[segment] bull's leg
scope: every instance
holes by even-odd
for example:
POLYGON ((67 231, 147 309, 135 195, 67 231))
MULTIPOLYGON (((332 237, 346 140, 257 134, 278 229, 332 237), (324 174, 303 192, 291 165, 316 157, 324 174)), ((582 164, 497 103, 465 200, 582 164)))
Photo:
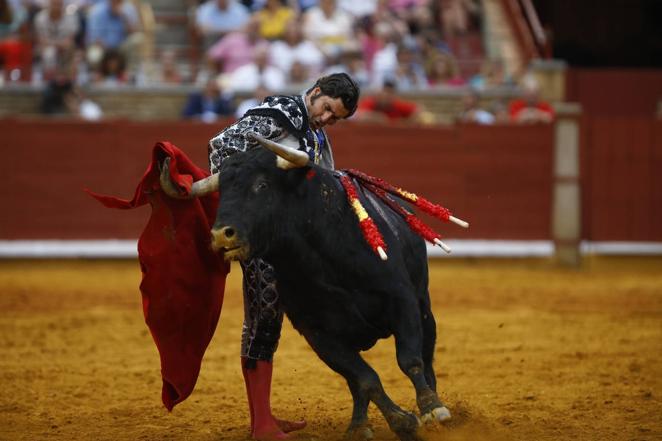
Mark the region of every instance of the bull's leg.
POLYGON ((436 341, 436 322, 428 304, 421 306, 423 339, 422 348, 422 355, 425 380, 432 391, 437 392, 436 385, 436 377, 433 365, 434 354, 436 341))
POLYGON ((432 357, 430 345, 435 346, 428 340, 432 337, 428 334, 426 339, 423 334, 430 331, 430 325, 429 318, 422 314, 414 299, 409 298, 404 300, 398 309, 398 318, 394 320, 395 328, 395 336, 397 360, 400 368, 410 379, 415 387, 417 404, 421 413, 423 421, 430 420, 444 421, 451 418, 449 410, 445 407, 438 397, 434 389, 435 383, 426 377, 426 363, 429 367, 428 373, 433 375, 432 366, 432 357), (424 347, 427 342, 426 351, 424 354, 424 347))
POLYGON ((385 418, 391 430, 397 434, 401 441, 421 441, 416 433, 419 423, 417 418, 414 414, 405 411, 398 406, 386 395, 378 375, 363 359, 357 351, 349 349, 335 340, 319 334, 311 335, 304 335, 312 348, 329 367, 344 377, 350 386, 354 400, 354 411, 352 421, 348 429, 348 435, 352 435, 353 431, 367 420, 367 404, 370 400, 375 403, 385 418))
POLYGON ((372 430, 368 424, 367 413, 369 402, 369 400, 365 394, 361 392, 359 385, 355 382, 348 380, 348 384, 353 400, 353 409, 352 418, 346 433, 345 438, 346 441, 359 441, 368 440, 373 438, 372 430))

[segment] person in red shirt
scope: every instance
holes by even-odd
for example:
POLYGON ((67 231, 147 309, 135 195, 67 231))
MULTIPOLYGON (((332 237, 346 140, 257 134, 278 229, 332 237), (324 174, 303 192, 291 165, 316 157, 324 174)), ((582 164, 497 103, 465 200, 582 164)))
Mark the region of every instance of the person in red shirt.
POLYGON ((419 107, 416 103, 398 98, 396 94, 396 85, 394 81, 390 80, 385 80, 381 90, 377 94, 362 99, 359 103, 357 111, 357 119, 363 121, 386 122, 391 122, 399 120, 405 120, 410 121, 417 120, 420 113, 419 107))
POLYGON ((539 87, 536 81, 532 79, 527 79, 524 84, 524 94, 522 98, 514 100, 509 104, 509 111, 512 122, 525 124, 538 123, 548 123, 552 121, 554 117, 554 111, 551 105, 540 98, 539 87))

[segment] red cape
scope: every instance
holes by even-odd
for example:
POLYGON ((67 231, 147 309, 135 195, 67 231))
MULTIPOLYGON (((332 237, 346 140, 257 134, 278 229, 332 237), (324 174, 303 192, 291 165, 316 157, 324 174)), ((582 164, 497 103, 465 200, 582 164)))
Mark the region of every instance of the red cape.
POLYGON ((142 272, 141 292, 144 316, 160 355, 162 380, 162 402, 169 411, 191 394, 197 380, 203 355, 213 335, 221 312, 226 277, 230 265, 224 262, 221 255, 213 252, 210 247, 210 231, 214 221, 218 204, 218 193, 186 201, 168 197, 160 188, 158 163, 170 156, 170 177, 183 194, 189 193, 192 182, 208 177, 209 173, 193 164, 175 145, 160 141, 153 149, 152 160, 131 201, 86 191, 107 207, 123 209, 135 208, 149 203, 152 208, 151 216, 138 241, 139 260, 142 272))

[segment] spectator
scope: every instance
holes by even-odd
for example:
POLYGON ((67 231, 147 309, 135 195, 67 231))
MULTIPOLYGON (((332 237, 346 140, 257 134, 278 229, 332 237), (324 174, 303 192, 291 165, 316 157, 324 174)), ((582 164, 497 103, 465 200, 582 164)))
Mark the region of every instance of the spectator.
POLYGON ((250 18, 250 12, 247 7, 235 0, 208 0, 197 8, 195 22, 197 30, 202 37, 204 48, 207 48, 226 34, 233 31, 237 31, 243 27, 250 18))
POLYGON ((250 63, 254 60, 257 49, 264 46, 268 45, 267 41, 261 38, 259 34, 259 22, 256 18, 252 18, 244 25, 243 29, 229 33, 223 37, 208 50, 207 55, 208 59, 215 63, 217 71, 221 73, 228 74, 234 72, 237 68, 250 63))
POLYGON ((508 78, 505 72, 503 61, 499 59, 492 60, 488 59, 482 63, 481 71, 472 77, 470 81, 471 87, 475 89, 482 89, 507 85, 512 85, 512 80, 508 78))
POLYGON ((376 12, 379 0, 338 0, 338 4, 339 8, 352 15, 356 19, 360 19, 371 16, 376 12))
POLYGON ((42 68, 47 72, 52 71, 58 63, 63 61, 68 62, 73 58, 73 53, 75 49, 75 43, 74 39, 79 29, 79 19, 74 13, 65 11, 64 6, 64 0, 49 0, 47 7, 43 9, 35 16, 34 27, 36 35, 36 52, 42 63, 42 68))
POLYGON ((102 0, 89 9, 87 23, 86 35, 88 51, 88 61, 95 66, 102 58, 105 51, 110 50, 120 51, 125 58, 133 68, 139 59, 139 50, 142 43, 142 34, 138 31, 140 27, 140 18, 138 12, 131 2, 127 0, 102 0))
POLYGON ((338 8, 335 0, 320 0, 319 5, 311 8, 304 13, 303 18, 303 32, 306 38, 314 42, 326 56, 333 56, 338 54, 347 43, 353 41, 353 21, 351 15, 338 8))
POLYGON ((126 63, 124 56, 117 50, 110 49, 105 52, 101 61, 99 67, 95 80, 95 83, 106 86, 118 86, 127 82, 126 63))
POLYGON ((270 40, 275 40, 283 38, 286 29, 286 25, 295 17, 295 13, 293 9, 284 5, 281 0, 267 0, 265 6, 253 15, 259 20, 260 26, 260 37, 270 40))
POLYGON ((433 87, 442 86, 462 86, 466 83, 460 74, 459 68, 455 59, 450 53, 437 53, 432 60, 429 60, 427 75, 429 85, 433 87))
POLYGON ((290 72, 293 63, 297 62, 305 66, 311 76, 317 76, 322 70, 324 63, 324 56, 314 43, 308 40, 304 40, 299 21, 293 19, 288 22, 285 29, 284 39, 281 41, 276 41, 271 44, 270 50, 271 62, 278 67, 284 72, 290 72))
POLYGON ((255 52, 255 58, 253 62, 245 65, 235 70, 230 77, 230 88, 235 93, 243 93, 250 92, 256 89, 259 85, 263 85, 267 88, 274 91, 279 91, 284 89, 286 85, 286 78, 284 73, 278 68, 269 64, 269 58, 268 47, 260 47, 255 52))
POLYGON ((413 48, 401 43, 397 49, 397 66, 394 75, 397 85, 398 90, 419 90, 428 88, 428 81, 426 77, 425 71, 418 59, 417 53, 413 48))
POLYGON ((308 70, 307 66, 302 63, 296 60, 291 66, 289 71, 285 73, 287 78, 286 80, 288 87, 294 89, 299 90, 309 85, 311 78, 313 77, 308 70))
POLYGON ((248 110, 257 106, 261 104, 264 100, 264 99, 272 94, 267 88, 262 85, 258 85, 251 97, 246 99, 239 103, 235 112, 235 117, 238 119, 242 118, 248 110))
POLYGON ((154 75, 153 81, 159 84, 167 84, 176 85, 184 82, 177 63, 177 56, 175 50, 164 50, 159 58, 160 63, 159 64, 160 70, 154 75))
POLYGON ((74 86, 70 73, 64 66, 60 65, 56 69, 53 76, 49 81, 43 93, 40 106, 42 113, 49 115, 60 115, 67 114, 68 110, 65 99, 66 95, 71 92, 74 86))
POLYGON ((207 123, 211 123, 217 120, 219 116, 231 116, 233 113, 232 101, 227 94, 223 94, 217 81, 209 78, 203 90, 190 94, 182 114, 183 117, 189 119, 198 119, 207 123))
POLYGON ((494 115, 488 111, 481 108, 479 100, 480 98, 477 92, 473 91, 463 97, 462 102, 463 107, 461 112, 458 116, 457 121, 464 123, 472 123, 484 125, 490 125, 495 123, 495 115, 494 115))
POLYGON ((357 120, 376 122, 415 121, 418 119, 420 111, 419 107, 416 103, 398 98, 396 94, 396 82, 392 79, 386 79, 381 88, 376 94, 362 99, 359 103, 356 116, 357 120))
POLYGON ((397 54, 398 42, 400 38, 396 29, 386 22, 380 22, 375 27, 375 35, 379 42, 378 44, 380 48, 374 54, 370 68, 372 76, 372 86, 379 89, 383 84, 385 78, 394 76, 398 66, 397 54))
POLYGON ((0 81, 4 82, 5 76, 12 81, 17 81, 26 79, 26 74, 32 61, 32 54, 30 38, 28 27, 28 11, 21 5, 13 5, 7 0, 0 0, 0 77, 0 81))
POLYGON ((511 121, 508 107, 506 103, 501 99, 497 99, 492 102, 490 108, 491 113, 495 116, 495 124, 509 124, 511 121))
POLYGON ((481 12, 479 3, 475 0, 440 0, 440 21, 444 34, 444 38, 448 41, 458 36, 464 35, 469 31, 479 26, 481 12))
POLYGON ((552 121, 554 117, 554 112, 552 106, 540 98, 539 93, 540 92, 538 82, 531 76, 526 76, 524 80, 524 93, 522 98, 513 100, 509 105, 509 109, 510 117, 513 122, 523 124, 548 123, 552 121))
POLYGON ((15 5, 9 0, 0 0, 0 41, 9 37, 17 35, 22 27, 27 23, 28 15, 28 11, 19 3, 15 5))
POLYGON ((327 75, 336 72, 343 72, 349 74, 361 88, 369 86, 370 76, 365 64, 360 48, 356 46, 347 46, 339 56, 338 63, 328 67, 325 71, 327 75))

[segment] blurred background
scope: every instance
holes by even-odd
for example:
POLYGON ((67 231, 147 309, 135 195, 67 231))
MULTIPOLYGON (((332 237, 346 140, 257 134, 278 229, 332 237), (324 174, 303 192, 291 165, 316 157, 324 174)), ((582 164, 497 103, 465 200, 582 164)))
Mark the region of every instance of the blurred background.
POLYGON ((363 1, 207 0, 0 0, 0 111, 4 214, 0 222, 1 255, 136 255, 134 241, 144 223, 145 213, 130 213, 119 222, 100 209, 80 191, 83 187, 126 196, 143 173, 153 143, 169 139, 205 166, 207 140, 269 93, 303 93, 318 76, 335 71, 349 72, 362 86, 363 96, 358 113, 350 121, 330 129, 339 167, 359 168, 443 204, 473 224, 467 232, 435 224, 451 241, 462 240, 456 254, 557 255, 568 264, 577 264, 583 253, 662 253, 662 179, 657 171, 662 165, 662 31, 658 25, 662 4, 652 0, 588 2, 533 0, 367 0, 363 1))

